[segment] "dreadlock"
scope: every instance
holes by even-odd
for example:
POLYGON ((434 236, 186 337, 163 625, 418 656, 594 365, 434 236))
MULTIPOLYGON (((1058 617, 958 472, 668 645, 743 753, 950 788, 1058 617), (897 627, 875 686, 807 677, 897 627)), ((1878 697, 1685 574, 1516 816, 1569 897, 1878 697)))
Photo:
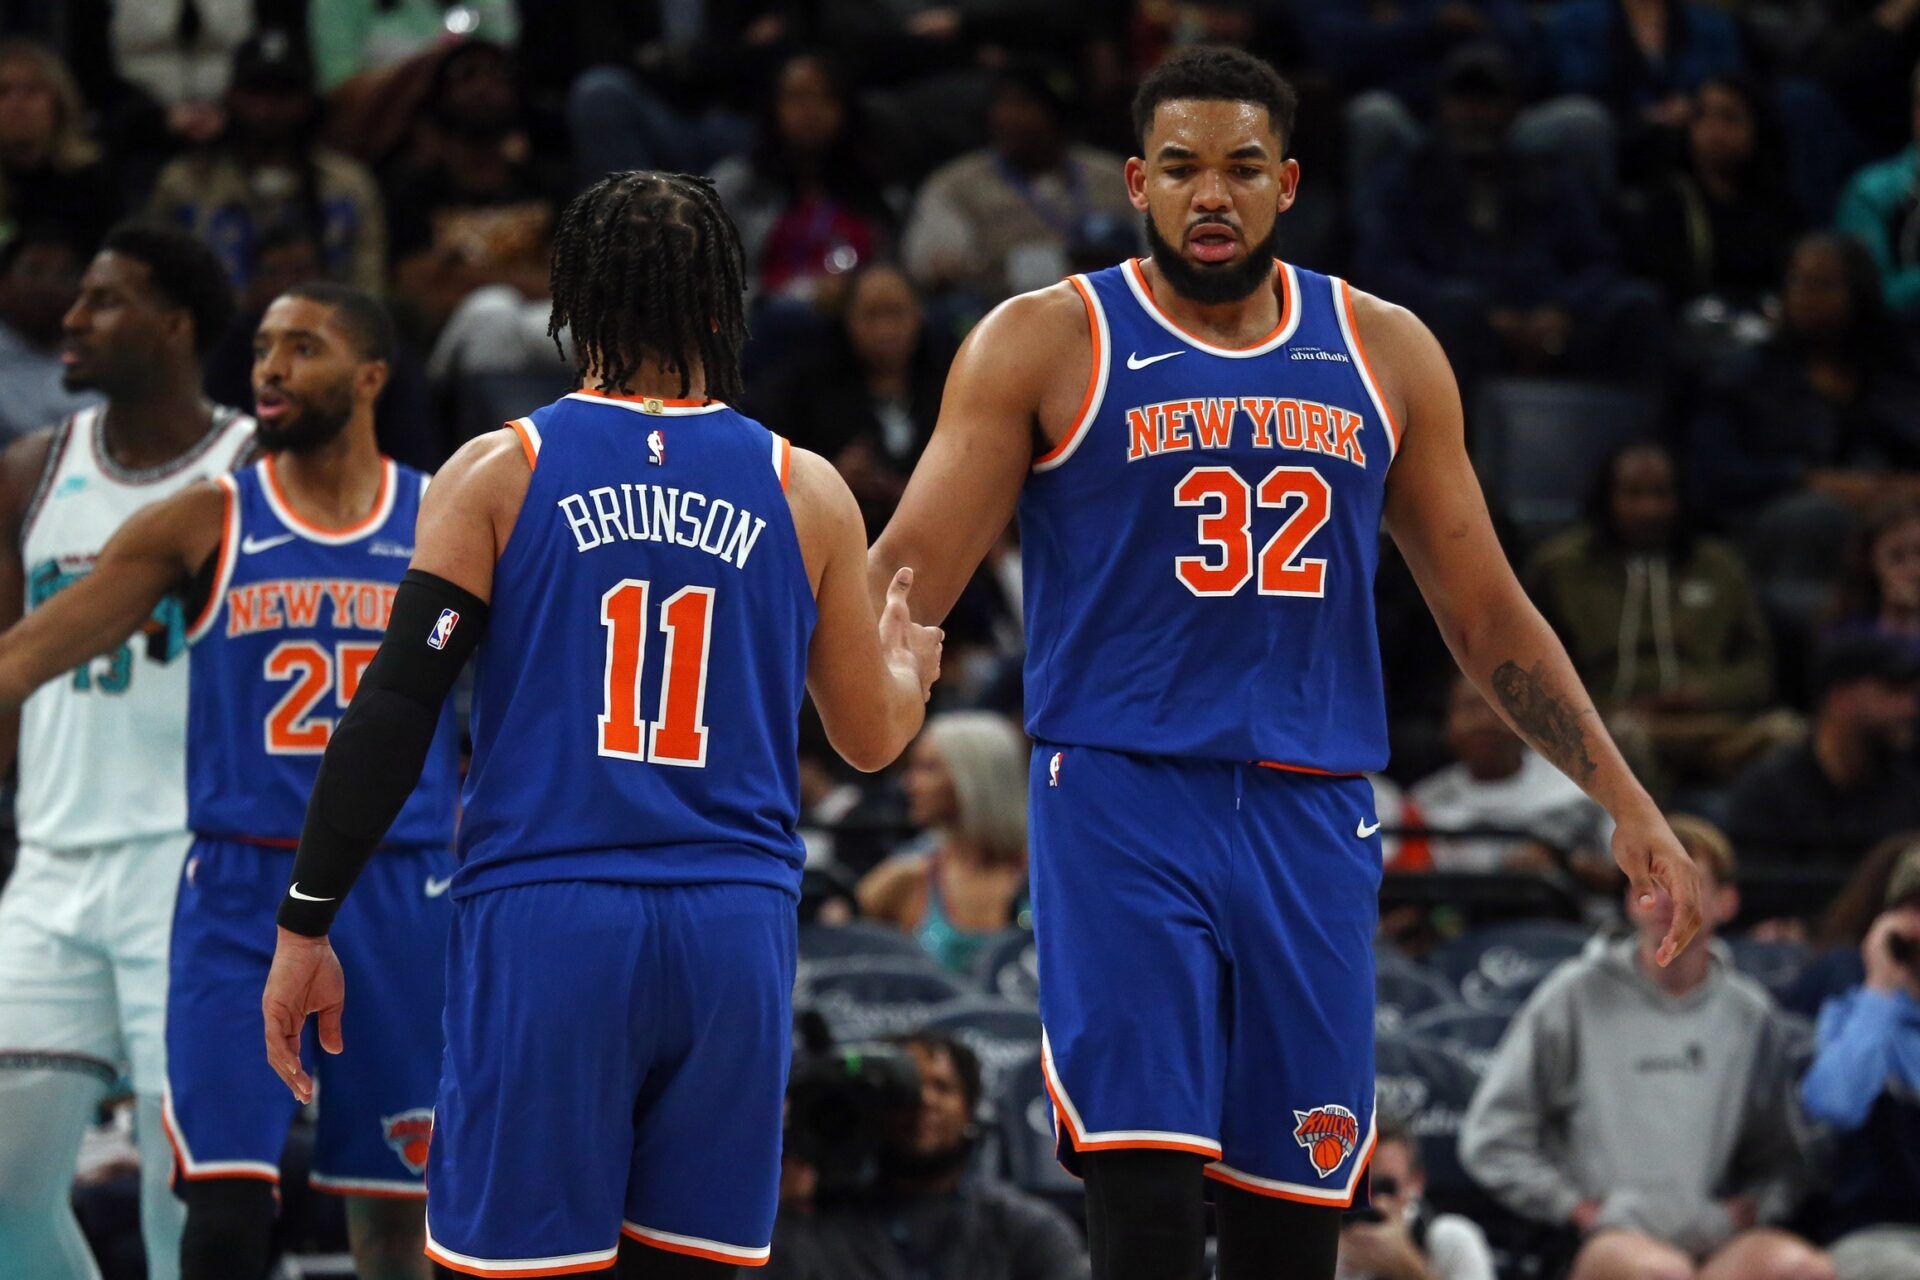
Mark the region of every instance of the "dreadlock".
POLYGON ((605 387, 631 395, 629 383, 649 354, 680 378, 680 397, 690 393, 693 370, 702 371, 709 400, 737 401, 742 397, 741 352, 746 336, 744 258, 738 234, 708 178, 692 175, 634 171, 609 174, 575 198, 565 209, 555 234, 550 282, 553 304, 548 332, 566 359, 559 335, 569 330, 582 382, 590 373, 605 387))

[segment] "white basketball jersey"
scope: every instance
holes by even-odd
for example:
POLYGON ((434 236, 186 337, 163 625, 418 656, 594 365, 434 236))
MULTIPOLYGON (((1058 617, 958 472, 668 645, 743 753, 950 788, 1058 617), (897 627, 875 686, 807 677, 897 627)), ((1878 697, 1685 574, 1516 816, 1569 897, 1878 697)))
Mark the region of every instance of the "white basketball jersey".
MULTIPOLYGON (((178 833, 186 829, 185 766, 188 681, 187 622, 182 601, 171 596, 159 605, 143 631, 118 649, 40 687, 22 707, 18 765, 17 822, 20 841, 43 847, 70 849, 178 833)), ((107 457, 100 408, 83 409, 56 429, 47 465, 23 519, 21 548, 28 613, 89 571, 108 539, 133 512, 203 479, 230 471, 252 442, 253 420, 233 409, 215 406, 209 433, 183 455, 159 467, 132 473, 107 457)))

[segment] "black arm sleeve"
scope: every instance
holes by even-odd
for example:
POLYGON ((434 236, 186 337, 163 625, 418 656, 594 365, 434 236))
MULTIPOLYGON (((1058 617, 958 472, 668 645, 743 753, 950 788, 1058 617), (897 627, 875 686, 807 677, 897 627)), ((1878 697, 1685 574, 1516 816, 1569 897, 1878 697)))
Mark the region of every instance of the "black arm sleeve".
POLYGON ((419 780, 443 703, 482 634, 489 607, 479 598, 439 576, 410 569, 397 590, 386 634, 326 748, 308 808, 288 892, 278 910, 277 923, 293 932, 316 937, 326 934, 342 901, 419 780))

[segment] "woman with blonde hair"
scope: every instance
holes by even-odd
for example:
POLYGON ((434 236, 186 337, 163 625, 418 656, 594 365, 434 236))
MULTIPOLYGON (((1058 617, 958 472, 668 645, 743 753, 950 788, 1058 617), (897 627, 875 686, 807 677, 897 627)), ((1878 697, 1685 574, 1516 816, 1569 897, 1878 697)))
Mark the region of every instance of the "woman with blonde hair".
POLYGON ((856 893, 864 914, 915 935, 932 958, 952 972, 969 972, 982 945, 994 934, 1019 922, 1027 903, 1027 844, 1026 835, 1028 744, 1023 734, 1008 721, 988 712, 956 712, 933 717, 908 751, 904 783, 911 821, 928 834, 885 860, 861 881, 856 893))
POLYGON ((60 58, 42 45, 23 39, 0 40, 0 243, 11 238, 26 220, 70 228, 90 251, 122 211, 119 193, 101 161, 101 153, 88 131, 87 110, 75 80, 60 58))

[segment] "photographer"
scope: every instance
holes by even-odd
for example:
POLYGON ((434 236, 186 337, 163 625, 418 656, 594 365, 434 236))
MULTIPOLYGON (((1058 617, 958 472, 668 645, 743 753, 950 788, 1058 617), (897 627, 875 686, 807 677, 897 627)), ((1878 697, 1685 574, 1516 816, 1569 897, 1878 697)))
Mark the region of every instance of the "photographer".
POLYGON ((1370 1167, 1370 1208, 1353 1211, 1341 1232, 1338 1280, 1494 1280, 1493 1257, 1483 1231, 1469 1219, 1457 1214, 1433 1214, 1423 1203, 1426 1181, 1418 1147, 1406 1127, 1397 1120, 1383 1118, 1379 1123, 1374 1155, 1370 1167))
POLYGON ((880 1133, 878 1157, 864 1186, 833 1190, 836 1179, 823 1175, 813 1212, 784 1203, 767 1280, 1084 1280, 1088 1273, 1087 1255, 1075 1227, 1059 1210, 1001 1181, 967 1173, 977 1134, 981 1084, 979 1062, 965 1046, 940 1033, 922 1032, 898 1041, 918 1075, 918 1102, 896 1107, 880 1133))
POLYGON ((1806 1113, 1840 1133, 1830 1218, 1837 1241, 1831 1253, 1840 1280, 1876 1280, 1920 1274, 1920 848, 1910 848, 1897 864, 1889 882, 1885 910, 1872 925, 1862 946, 1865 983, 1826 1002, 1819 1015, 1817 1055, 1801 1087, 1806 1113))

